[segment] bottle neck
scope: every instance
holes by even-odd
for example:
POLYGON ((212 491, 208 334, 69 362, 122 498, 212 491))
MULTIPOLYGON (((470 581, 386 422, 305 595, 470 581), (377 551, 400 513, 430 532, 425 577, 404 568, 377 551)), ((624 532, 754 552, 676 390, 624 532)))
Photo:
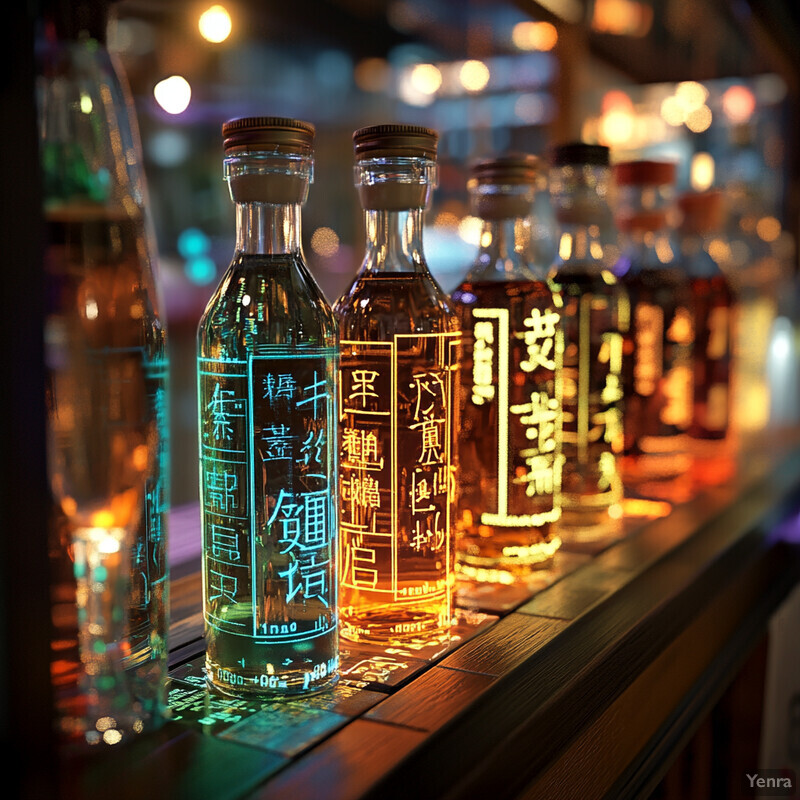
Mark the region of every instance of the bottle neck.
POLYGON ((302 249, 301 230, 301 207, 300 203, 287 205, 256 202, 236 203, 236 252, 240 254, 300 254, 302 249))
POLYGON ((610 267, 618 255, 618 235, 608 200, 610 189, 610 174, 607 167, 564 167, 554 170, 552 178, 553 204, 558 231, 557 254, 559 264, 565 267, 579 263, 582 268, 596 268, 600 270, 610 267))
POLYGON ((415 208, 401 211, 378 209, 365 210, 366 252, 364 266, 369 272, 423 272, 427 270, 422 246, 423 208, 415 208))
POLYGON ((598 223, 583 222, 572 219, 559 221, 558 255, 560 262, 566 265, 573 263, 580 263, 584 265, 596 265, 598 269, 605 268, 609 257, 608 249, 611 238, 608 231, 598 223))
POLYGON ((532 227, 530 217, 513 217, 511 218, 484 219, 482 223, 476 269, 473 274, 475 278, 506 280, 520 279, 536 281, 537 277, 533 269, 535 258, 533 247, 532 227))

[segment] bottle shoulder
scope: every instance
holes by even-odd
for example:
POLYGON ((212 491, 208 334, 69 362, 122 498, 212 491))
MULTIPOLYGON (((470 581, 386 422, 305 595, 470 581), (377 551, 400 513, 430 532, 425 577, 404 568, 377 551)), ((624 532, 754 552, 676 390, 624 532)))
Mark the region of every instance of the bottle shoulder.
POLYGON ((258 345, 315 346, 336 346, 338 339, 336 322, 330 305, 300 256, 282 255, 239 255, 234 258, 208 302, 198 327, 198 338, 201 351, 222 349, 229 355, 239 354, 258 345))
POLYGON ((362 267, 348 288, 334 305, 334 313, 338 321, 342 338, 367 334, 372 338, 380 338, 396 333, 428 333, 454 331, 459 330, 458 319, 450 299, 427 269, 423 271, 389 272, 375 272, 362 267))

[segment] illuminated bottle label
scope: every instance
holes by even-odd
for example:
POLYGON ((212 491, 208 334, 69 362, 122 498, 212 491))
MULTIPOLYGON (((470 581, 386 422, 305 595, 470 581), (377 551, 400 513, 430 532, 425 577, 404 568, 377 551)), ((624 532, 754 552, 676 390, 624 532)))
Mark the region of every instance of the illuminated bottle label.
POLYGON ((621 490, 617 469, 616 455, 622 448, 622 411, 620 405, 623 397, 622 380, 623 336, 619 331, 598 329, 591 323, 606 324, 611 320, 612 300, 592 293, 585 293, 577 299, 575 308, 568 318, 568 341, 572 344, 565 349, 563 374, 564 414, 563 448, 570 489, 564 496, 565 504, 584 506, 603 506, 616 501, 621 490))
POLYGON ((335 568, 336 516, 335 454, 336 406, 335 389, 336 349, 310 346, 300 351, 266 345, 244 360, 219 361, 199 358, 199 397, 201 428, 201 486, 204 546, 203 572, 206 622, 216 630, 248 639, 257 645, 307 642, 334 631, 337 625, 335 568))
MULTIPOLYGON (((479 308, 472 311, 474 343, 473 347, 472 402, 477 405, 497 403, 496 426, 493 441, 497 442, 497 508, 480 513, 480 524, 502 527, 537 527, 560 518, 562 400, 561 372, 563 353, 563 334, 560 327, 560 315, 554 310, 533 309, 524 321, 525 331, 510 331, 510 310, 503 308, 479 308), (537 513, 513 513, 509 506, 510 484, 524 484, 526 497, 538 499, 537 513), (536 378, 542 371, 555 376, 548 389, 547 382, 536 378), (512 462, 525 464, 525 470, 511 470, 512 462), (525 402, 511 403, 511 395, 523 398, 525 402), (521 429, 521 435, 512 435, 521 429)), ((491 436, 491 432, 477 431, 478 436, 491 436)))
POLYGON ((170 469, 168 381, 169 361, 162 357, 152 359, 144 357, 144 376, 148 391, 149 411, 157 432, 157 445, 154 465, 145 487, 145 500, 142 524, 143 530, 137 539, 132 555, 132 608, 130 621, 133 655, 141 647, 149 647, 153 620, 158 618, 164 612, 157 608, 150 611, 151 604, 158 606, 166 603, 163 593, 168 574, 167 561, 167 517, 169 510, 169 475, 170 469))
POLYGON ((642 302, 636 305, 634 312, 635 345, 634 386, 635 390, 640 396, 647 397, 653 395, 662 376, 663 355, 664 315, 662 308, 656 305, 642 302))
POLYGON ((453 482, 454 381, 457 377, 459 333, 398 334, 388 341, 343 341, 340 387, 341 441, 340 476, 341 582, 356 616, 359 612, 357 598, 370 598, 370 602, 401 604, 435 599, 442 603, 441 617, 451 615, 453 482))
POLYGON ((694 339, 694 327, 691 313, 686 307, 678 307, 666 334, 666 340, 672 353, 665 368, 663 389, 664 401, 660 414, 663 423, 684 430, 688 429, 691 423, 693 408, 693 371, 691 359, 691 350, 694 339))

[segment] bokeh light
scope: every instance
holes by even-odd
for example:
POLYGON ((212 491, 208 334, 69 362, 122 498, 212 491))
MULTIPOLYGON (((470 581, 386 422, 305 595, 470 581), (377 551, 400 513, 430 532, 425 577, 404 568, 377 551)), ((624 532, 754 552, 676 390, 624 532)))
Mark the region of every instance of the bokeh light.
POLYGON ((481 61, 472 59, 464 62, 459 72, 459 78, 463 87, 468 91, 475 92, 479 91, 485 88, 489 81, 490 77, 490 72, 486 64, 481 61))
POLYGON ((163 110, 170 114, 176 115, 185 111, 191 101, 191 86, 183 76, 173 75, 157 83, 153 91, 156 101, 163 110))
POLYGON ((735 85, 730 87, 723 93, 721 101, 723 112, 731 122, 738 124, 746 123, 749 120, 756 108, 756 100, 754 94, 747 87, 740 85, 735 85))
POLYGON ((424 94, 432 95, 442 86, 442 75, 440 70, 433 64, 418 64, 411 70, 410 81, 414 89, 424 94))
POLYGON ((697 152, 692 157, 690 167, 690 180, 692 188, 699 193, 708 190, 713 184, 715 179, 715 162, 713 156, 707 152, 697 152))
POLYGON ((201 34, 204 39, 212 43, 220 43, 226 40, 230 35, 232 28, 232 21, 229 12, 221 5, 213 5, 201 14, 198 23, 198 27, 201 34))
POLYGON ((324 226, 316 229, 313 234, 310 241, 312 250, 317 254, 324 257, 329 257, 338 252, 340 245, 339 237, 333 229, 324 226))
POLYGON ((558 42, 558 31, 552 23, 546 22, 524 21, 516 24, 512 31, 512 40, 515 46, 521 50, 551 51, 558 42))

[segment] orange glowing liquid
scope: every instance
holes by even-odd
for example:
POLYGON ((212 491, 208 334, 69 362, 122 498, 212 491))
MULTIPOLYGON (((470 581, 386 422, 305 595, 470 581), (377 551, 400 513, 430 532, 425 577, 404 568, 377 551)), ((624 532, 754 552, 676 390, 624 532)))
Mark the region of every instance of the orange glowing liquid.
POLYGON ((459 466, 457 515, 459 528, 458 549, 459 569, 466 577, 480 580, 500 570, 519 574, 550 564, 561 540, 553 531, 553 523, 560 517, 561 449, 560 324, 557 336, 531 337, 531 346, 545 351, 534 366, 525 336, 535 334, 526 324, 535 308, 540 315, 553 314, 552 294, 545 283, 533 281, 487 281, 461 284, 452 295, 463 328, 464 352, 461 367, 461 421, 458 444, 459 466), (545 396, 554 407, 550 408, 541 398, 545 396), (533 397, 538 411, 534 419, 533 397))
POLYGON ((429 640, 446 635, 453 618, 454 560, 454 531, 453 484, 455 465, 453 446, 456 423, 459 338, 457 319, 427 274, 375 273, 360 278, 336 307, 341 333, 340 430, 340 611, 342 636, 352 640, 385 643, 394 641, 429 640))

